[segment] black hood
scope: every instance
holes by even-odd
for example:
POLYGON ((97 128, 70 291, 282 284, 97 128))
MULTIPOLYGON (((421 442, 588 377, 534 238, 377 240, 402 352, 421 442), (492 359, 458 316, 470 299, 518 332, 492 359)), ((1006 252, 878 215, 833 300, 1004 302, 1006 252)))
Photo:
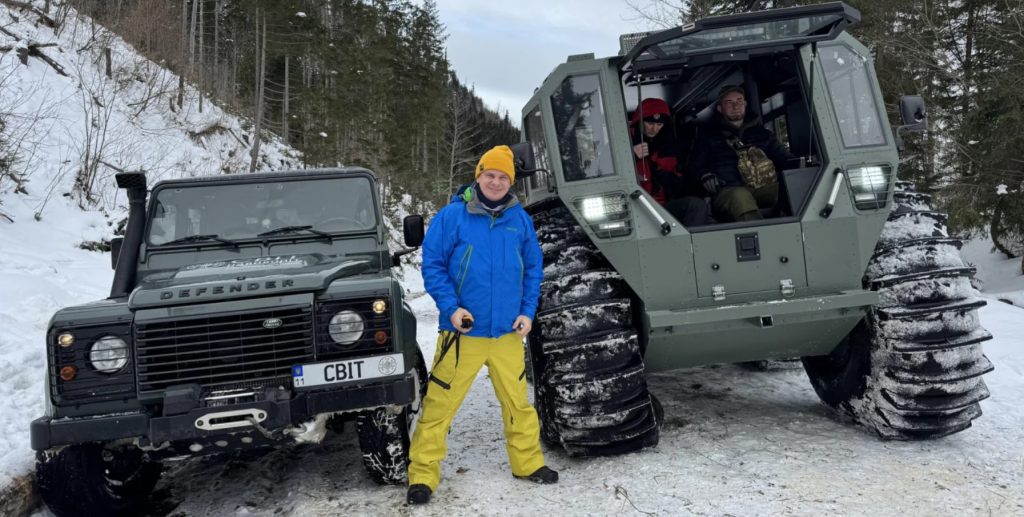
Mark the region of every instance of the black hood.
POLYGON ((220 301, 232 299, 324 290, 335 279, 360 274, 373 268, 373 259, 364 257, 327 256, 318 254, 259 257, 227 260, 187 265, 172 272, 150 276, 142 281, 129 297, 129 305, 132 309, 220 301))

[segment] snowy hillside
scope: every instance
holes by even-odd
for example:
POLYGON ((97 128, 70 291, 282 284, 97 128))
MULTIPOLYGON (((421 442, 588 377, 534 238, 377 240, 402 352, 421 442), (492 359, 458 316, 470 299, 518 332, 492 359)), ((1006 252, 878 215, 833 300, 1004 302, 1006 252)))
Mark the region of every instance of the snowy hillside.
MULTIPOLYGON (((6 180, 0 185, 4 212, 19 222, 27 215, 48 218, 53 205, 72 202, 84 208, 116 213, 124 200, 112 186, 115 172, 145 170, 150 183, 160 179, 248 171, 252 138, 248 123, 228 114, 205 98, 201 104, 198 91, 187 86, 178 109, 178 77, 138 54, 121 39, 71 11, 58 33, 44 24, 42 16, 0 5, 0 48, 11 49, 0 54, 0 113, 6 113, 6 139, 14 143, 20 159, 14 168, 20 180, 6 180), (106 72, 108 47, 110 76, 106 72), (15 189, 25 193, 12 196, 15 189), (26 53, 24 65, 19 58, 26 53)), ((296 153, 272 139, 262 144, 258 170, 276 170, 299 165, 296 153)))
MULTIPOLYGON (((46 26, 39 15, 0 4, 0 54, 0 113, 6 113, 4 139, 17 145, 16 179, 4 178, 0 182, 0 372, 0 434, 0 487, 9 482, 11 477, 29 472, 32 454, 28 446, 28 422, 41 414, 45 363, 42 345, 47 321, 57 308, 107 297, 110 281, 109 255, 79 249, 79 243, 111 238, 115 224, 125 215, 125 196, 114 188, 114 174, 119 171, 145 170, 150 183, 168 178, 248 171, 252 136, 248 124, 205 99, 200 112, 198 91, 187 88, 181 109, 176 106, 178 77, 139 55, 118 38, 71 11, 59 33, 46 26), (84 179, 92 182, 90 197, 74 187, 84 179), (104 48, 111 48, 111 76, 107 78, 104 48), (28 52, 26 65, 18 57, 28 52)), ((295 151, 272 139, 262 142, 258 169, 277 170, 301 166, 295 151)))

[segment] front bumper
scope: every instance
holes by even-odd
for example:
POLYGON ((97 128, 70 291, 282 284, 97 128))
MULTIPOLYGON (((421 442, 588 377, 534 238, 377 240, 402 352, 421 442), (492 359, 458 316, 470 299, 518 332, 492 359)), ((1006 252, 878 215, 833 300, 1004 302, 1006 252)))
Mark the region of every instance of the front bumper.
POLYGON ((267 400, 235 405, 191 409, 186 413, 170 416, 154 416, 144 413, 121 414, 72 418, 41 417, 31 423, 31 447, 38 452, 60 446, 92 442, 102 442, 121 439, 139 438, 142 443, 157 444, 187 440, 209 441, 214 438, 248 431, 266 437, 264 433, 253 426, 232 428, 226 431, 206 431, 196 427, 196 421, 209 414, 235 410, 253 409, 265 412, 267 418, 259 424, 266 431, 278 431, 310 420, 319 414, 366 409, 387 405, 408 405, 416 398, 416 383, 412 372, 398 378, 324 390, 294 392, 293 396, 285 400, 267 400))

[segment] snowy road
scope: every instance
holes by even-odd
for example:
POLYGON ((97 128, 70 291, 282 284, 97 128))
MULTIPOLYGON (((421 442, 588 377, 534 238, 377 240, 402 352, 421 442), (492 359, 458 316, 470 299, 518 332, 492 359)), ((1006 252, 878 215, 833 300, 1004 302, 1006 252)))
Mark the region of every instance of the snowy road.
MULTIPOLYGON (((916 443, 883 442, 857 428, 833 419, 818 401, 800 367, 792 366, 757 373, 733 366, 692 369, 652 376, 651 388, 665 405, 666 417, 658 447, 620 457, 577 460, 547 449, 547 460, 563 477, 557 486, 539 486, 511 479, 500 430, 500 412, 484 370, 458 416, 449 438, 450 453, 442 483, 430 506, 415 509, 404 505, 404 487, 376 487, 364 474, 354 433, 331 435, 323 444, 282 449, 258 458, 228 460, 211 458, 174 465, 159 487, 150 514, 180 516, 218 515, 537 515, 555 512, 561 515, 872 515, 1024 515, 1024 413, 1016 402, 1024 389, 1024 359, 1019 331, 1024 311, 992 300, 982 312, 983 322, 997 337, 984 347, 998 369, 986 377, 993 397, 981 403, 986 414, 969 430, 942 440, 916 443)), ((433 353, 434 322, 428 297, 413 302, 420 314, 419 341, 428 357, 433 353)))

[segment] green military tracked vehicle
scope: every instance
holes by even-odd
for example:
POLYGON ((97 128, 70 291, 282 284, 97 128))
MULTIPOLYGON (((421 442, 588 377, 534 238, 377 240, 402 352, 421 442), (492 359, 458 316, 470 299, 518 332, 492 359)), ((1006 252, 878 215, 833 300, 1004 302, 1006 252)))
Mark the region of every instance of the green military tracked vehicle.
POLYGON ((977 309, 984 305, 969 283, 973 272, 959 257, 960 242, 946 233, 946 216, 931 209, 929 196, 898 180, 900 130, 922 130, 927 122, 920 97, 904 97, 900 107, 904 126, 891 129, 868 49, 843 30, 860 19, 860 12, 840 2, 827 4, 717 17, 660 32, 623 37, 620 55, 598 59, 591 55, 572 56, 551 73, 523 109, 524 157, 540 172, 529 177, 522 194, 534 219, 545 258, 545 281, 529 352, 543 437, 574 455, 613 454, 658 443, 658 405, 648 394, 644 373, 696 365, 799 357, 822 402, 890 440, 942 437, 969 428, 988 392, 981 376, 992 368, 980 345, 991 336, 978 325, 977 309), (780 200, 756 221, 730 222, 715 214, 704 223, 685 227, 641 187, 632 156, 629 116, 645 98, 660 97, 672 107, 668 129, 681 144, 684 176, 692 136, 708 129, 722 87, 739 84, 746 91, 747 117, 773 131, 795 158, 777 173, 780 200))
POLYGON ((406 249, 390 252, 374 174, 364 169, 348 168, 168 180, 154 185, 148 206, 145 175, 136 172, 117 175, 118 186, 127 190, 130 208, 125 237, 112 242, 115 273, 109 299, 59 310, 47 329, 46 415, 31 423, 31 446, 38 451, 37 478, 43 499, 57 515, 139 515, 159 476, 161 460, 320 440, 327 423, 355 419, 365 468, 378 483, 404 483, 411 425, 426 385, 426 367, 416 341, 416 323, 392 270, 400 256, 413 251, 423 239, 423 218, 409 215, 405 221, 406 249))

